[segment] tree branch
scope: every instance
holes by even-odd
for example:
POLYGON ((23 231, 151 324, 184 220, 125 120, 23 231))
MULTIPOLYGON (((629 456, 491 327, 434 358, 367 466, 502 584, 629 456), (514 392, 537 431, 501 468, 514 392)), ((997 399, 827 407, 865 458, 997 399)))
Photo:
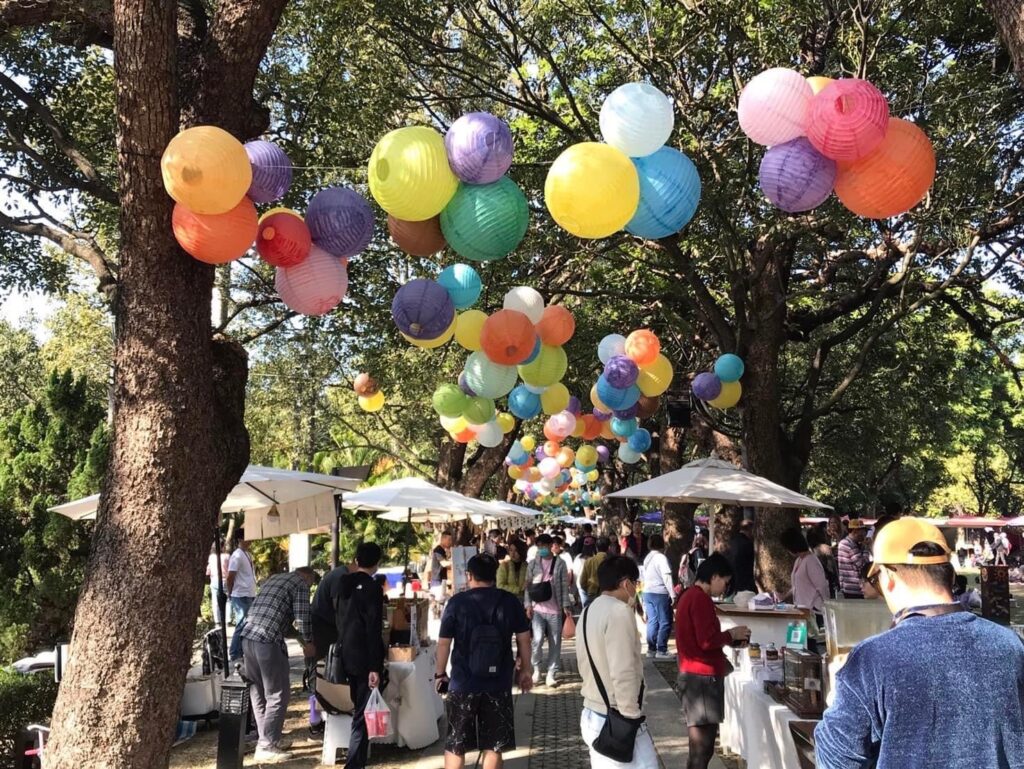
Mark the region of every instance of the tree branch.
POLYGON ((113 3, 109 0, 0 0, 0 31, 16 28, 28 28, 54 24, 63 25, 69 34, 62 34, 61 38, 80 46, 94 44, 109 48, 113 42, 113 3))

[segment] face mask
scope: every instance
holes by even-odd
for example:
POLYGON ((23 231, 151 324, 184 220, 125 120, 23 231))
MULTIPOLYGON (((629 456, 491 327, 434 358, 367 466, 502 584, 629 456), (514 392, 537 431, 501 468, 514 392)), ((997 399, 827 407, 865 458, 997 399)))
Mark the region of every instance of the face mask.
POLYGON ((545 558, 550 556, 551 552, 550 548, 542 547, 543 548, 538 548, 537 553, 539 556, 545 558))

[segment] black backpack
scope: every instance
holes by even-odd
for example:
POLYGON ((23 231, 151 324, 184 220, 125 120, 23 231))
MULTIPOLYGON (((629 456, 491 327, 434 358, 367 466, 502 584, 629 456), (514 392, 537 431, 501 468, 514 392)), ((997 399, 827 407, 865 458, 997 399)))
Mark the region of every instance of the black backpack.
POLYGON ((470 651, 468 657, 468 664, 471 674, 477 678, 488 679, 493 679, 499 676, 504 658, 508 652, 509 640, 507 636, 503 637, 500 629, 496 622, 496 617, 500 612, 500 599, 490 614, 489 622, 485 624, 482 610, 477 609, 481 620, 470 632, 470 651))

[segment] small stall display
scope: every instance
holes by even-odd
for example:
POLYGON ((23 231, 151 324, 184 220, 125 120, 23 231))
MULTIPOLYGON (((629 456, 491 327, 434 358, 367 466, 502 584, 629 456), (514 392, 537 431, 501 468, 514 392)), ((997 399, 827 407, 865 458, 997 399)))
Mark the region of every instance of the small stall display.
POLYGON ((1009 567, 1004 565, 981 566, 981 583, 982 617, 1003 625, 1010 625, 1010 608, 1009 567))

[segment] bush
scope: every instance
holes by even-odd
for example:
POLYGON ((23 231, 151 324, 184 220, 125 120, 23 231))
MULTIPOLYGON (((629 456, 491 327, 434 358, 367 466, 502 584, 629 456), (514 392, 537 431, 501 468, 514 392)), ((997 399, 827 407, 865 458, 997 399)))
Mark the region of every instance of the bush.
POLYGON ((57 684, 53 679, 52 672, 23 676, 15 672, 0 669, 0 769, 13 769, 18 765, 13 754, 15 741, 21 730, 31 723, 48 723, 53 709, 57 693, 57 684))

